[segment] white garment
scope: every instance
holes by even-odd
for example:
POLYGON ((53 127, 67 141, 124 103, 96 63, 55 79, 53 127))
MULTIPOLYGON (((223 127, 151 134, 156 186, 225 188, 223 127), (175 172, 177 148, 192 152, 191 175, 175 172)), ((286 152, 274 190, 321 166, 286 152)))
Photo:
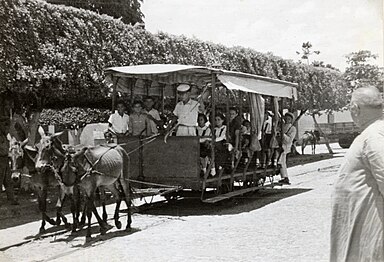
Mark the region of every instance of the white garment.
POLYGON ((176 136, 196 136, 196 127, 194 126, 183 126, 181 125, 177 127, 176 136))
POLYGON ((200 106, 198 102, 191 99, 185 104, 181 101, 177 103, 173 112, 174 115, 178 117, 178 122, 180 125, 197 127, 197 121, 199 110, 199 106, 200 106))
POLYGON ((115 113, 110 116, 108 122, 112 125, 112 129, 117 133, 123 134, 128 131, 129 121, 129 117, 128 115, 124 113, 122 117, 116 110, 115 113))
POLYGON ((384 261, 384 145, 384 120, 378 120, 366 128, 353 142, 346 154, 344 158, 344 162, 339 171, 339 176, 335 183, 332 199, 331 253, 330 256, 330 262, 359 261, 384 261))
POLYGON ((280 156, 279 162, 281 165, 280 174, 282 178, 288 177, 287 167, 286 158, 288 153, 290 153, 292 144, 294 139, 296 135, 296 128, 290 124, 284 124, 283 129, 283 136, 282 147, 283 151, 280 156))
POLYGON ((218 142, 225 140, 226 140, 226 125, 221 126, 223 127, 216 127, 214 128, 215 136, 215 141, 218 142))
POLYGON ((211 139, 212 138, 207 138, 211 136, 211 130, 209 126, 205 125, 204 127, 197 126, 196 129, 196 135, 200 137, 204 137, 205 138, 200 138, 200 143, 202 143, 206 141, 210 141, 211 139))
MULTIPOLYGON (((159 113, 156 109, 152 108, 150 111, 146 111, 144 108, 144 113, 151 115, 155 120, 161 120, 159 113)), ((155 122, 153 120, 149 120, 149 124, 150 134, 157 134, 158 132, 157 126, 155 122)))
POLYGON ((285 152, 289 153, 291 149, 292 144, 297 132, 295 126, 293 126, 290 124, 284 124, 283 127, 283 136, 282 147, 285 152))
POLYGON ((272 119, 269 115, 267 119, 267 120, 264 121, 263 126, 263 130, 265 133, 266 134, 272 134, 272 119))

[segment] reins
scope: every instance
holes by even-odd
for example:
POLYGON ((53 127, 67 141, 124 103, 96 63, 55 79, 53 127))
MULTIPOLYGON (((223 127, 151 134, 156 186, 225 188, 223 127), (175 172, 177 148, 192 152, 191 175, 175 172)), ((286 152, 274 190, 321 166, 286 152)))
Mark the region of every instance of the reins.
MULTIPOLYGON (((93 173, 100 175, 109 176, 104 173, 97 171, 94 170, 94 168, 106 153, 107 153, 111 150, 116 148, 118 146, 126 145, 134 143, 137 143, 137 141, 134 141, 132 142, 120 144, 117 144, 113 146, 111 146, 93 163, 89 159, 84 153, 84 156, 87 161, 91 166, 85 173, 81 176, 79 181, 82 181, 84 178, 93 173)), ((128 156, 146 145, 156 140, 156 137, 160 135, 158 133, 147 138, 142 139, 138 142, 146 141, 144 140, 150 140, 146 142, 137 147, 130 151, 125 153, 127 153, 128 156)))

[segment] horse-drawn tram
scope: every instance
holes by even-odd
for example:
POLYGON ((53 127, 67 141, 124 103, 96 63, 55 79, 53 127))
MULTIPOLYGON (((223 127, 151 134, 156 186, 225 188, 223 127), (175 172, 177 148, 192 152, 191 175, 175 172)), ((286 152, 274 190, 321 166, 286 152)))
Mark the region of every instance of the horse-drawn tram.
POLYGON ((283 112, 283 107, 291 104, 285 99, 295 100, 297 84, 256 75, 199 66, 168 64, 143 65, 107 68, 105 72, 113 90, 112 107, 116 107, 118 96, 126 97, 133 104, 136 99, 146 96, 154 97, 160 112, 166 119, 165 125, 161 124, 159 135, 117 137, 117 141, 130 155, 130 180, 134 185, 169 188, 162 194, 167 198, 176 197, 188 191, 199 191, 203 202, 211 203, 273 185, 273 177, 279 174, 278 165, 274 165, 272 153, 279 151, 279 133, 282 123, 279 119, 283 112), (198 117, 203 117, 200 129, 210 130, 202 134, 196 131, 189 131, 198 129, 198 117), (186 126, 185 119, 192 116, 195 118, 192 125, 186 126), (173 117, 166 118, 170 111, 178 116, 177 122, 173 117), (265 121, 269 121, 270 127, 266 128, 265 121), (267 179, 270 183, 263 184, 267 179), (267 114, 271 116, 269 120, 267 114))

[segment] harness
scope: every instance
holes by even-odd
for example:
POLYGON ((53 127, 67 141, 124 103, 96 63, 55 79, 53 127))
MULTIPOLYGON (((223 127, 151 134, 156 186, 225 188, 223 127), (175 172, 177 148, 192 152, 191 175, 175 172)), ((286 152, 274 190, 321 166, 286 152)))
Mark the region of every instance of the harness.
MULTIPOLYGON (((92 174, 94 174, 113 177, 111 176, 106 174, 93 169, 107 152, 108 153, 111 150, 116 148, 117 146, 126 145, 133 143, 137 143, 136 142, 135 140, 134 142, 121 144, 119 145, 117 144, 108 146, 109 148, 102 154, 100 156, 94 163, 89 159, 85 153, 84 152, 84 156, 87 161, 90 165, 91 167, 87 169, 85 173, 79 178, 78 182, 82 181, 83 179, 92 174)), ((127 151, 127 155, 129 155, 143 147, 148 144, 154 141, 159 134, 155 134, 155 135, 149 137, 141 140, 141 141, 148 140, 150 141, 148 141, 128 152, 127 151)))

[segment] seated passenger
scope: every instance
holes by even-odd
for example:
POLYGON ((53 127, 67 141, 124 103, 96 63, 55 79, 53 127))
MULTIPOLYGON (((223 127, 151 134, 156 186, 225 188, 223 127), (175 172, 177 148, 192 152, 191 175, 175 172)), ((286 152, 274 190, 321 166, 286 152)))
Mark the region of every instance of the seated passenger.
POLYGON ((229 126, 229 143, 233 146, 235 155, 238 154, 240 147, 240 133, 241 127, 243 120, 239 113, 238 109, 234 107, 230 107, 232 108, 229 108, 229 117, 230 121, 229 126))
POLYGON ((251 157, 251 152, 249 148, 251 140, 251 125, 250 121, 246 120, 244 120, 242 125, 241 132, 241 138, 242 136, 241 143, 241 147, 242 151, 246 153, 244 160, 246 164, 248 162, 250 157, 251 157))
POLYGON ((153 108, 154 102, 153 98, 151 97, 146 97, 144 101, 144 108, 143 113, 147 114, 147 116, 149 119, 149 123, 150 123, 148 127, 150 135, 153 135, 158 134, 158 126, 161 126, 162 122, 160 118, 159 111, 153 108))
POLYGON ((198 116, 198 125, 196 128, 196 135, 200 137, 200 157, 201 169, 203 173, 205 173, 207 169, 209 158, 211 154, 210 144, 211 138, 209 138, 211 135, 211 130, 209 126, 210 125, 207 125, 208 120, 206 116, 204 114, 200 113, 198 116))
POLYGON ((148 118, 146 114, 142 113, 142 102, 140 101, 135 101, 133 104, 133 112, 130 116, 129 121, 129 134, 133 136, 147 136, 151 135, 149 126, 150 126, 149 118, 148 118))
POLYGON ((215 118, 215 126, 214 130, 215 134, 215 166, 216 170, 220 170, 225 167, 228 161, 229 154, 227 146, 226 127, 226 125, 224 125, 225 118, 223 114, 217 114, 215 118))
MULTIPOLYGON (((125 112, 126 108, 124 102, 120 101, 117 104, 117 109, 114 114, 111 115, 108 120, 109 125, 108 132, 114 135, 119 136, 124 136, 128 134, 129 124, 129 117, 125 112)), ((110 134, 105 134, 108 135, 110 134)))

